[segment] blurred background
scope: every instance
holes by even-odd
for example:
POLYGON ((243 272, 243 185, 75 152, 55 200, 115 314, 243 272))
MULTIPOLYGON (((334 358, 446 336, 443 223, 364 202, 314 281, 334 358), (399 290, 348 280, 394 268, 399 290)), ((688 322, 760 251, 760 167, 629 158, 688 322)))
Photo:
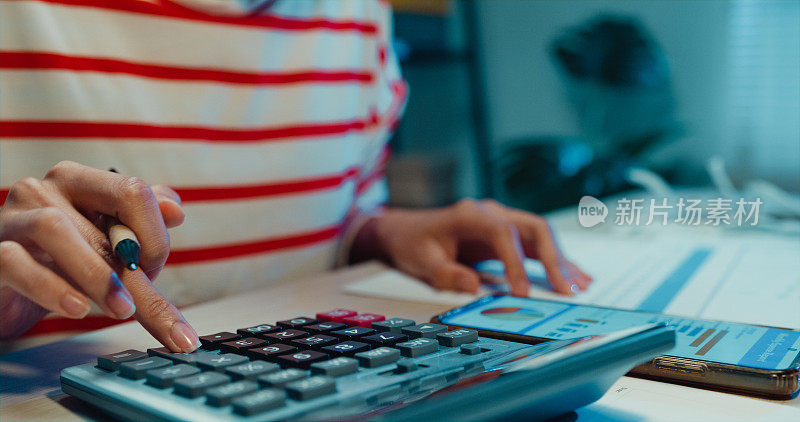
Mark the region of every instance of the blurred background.
POLYGON ((664 178, 671 186, 710 187, 709 160, 723 167, 736 187, 759 178, 795 195, 800 189, 800 0, 439 0, 395 0, 395 44, 411 94, 406 114, 392 141, 393 158, 387 171, 392 205, 412 207, 442 206, 463 197, 493 197, 505 203, 540 213, 576 204, 582 195, 607 196, 633 189, 629 176, 630 168, 647 168, 664 178))

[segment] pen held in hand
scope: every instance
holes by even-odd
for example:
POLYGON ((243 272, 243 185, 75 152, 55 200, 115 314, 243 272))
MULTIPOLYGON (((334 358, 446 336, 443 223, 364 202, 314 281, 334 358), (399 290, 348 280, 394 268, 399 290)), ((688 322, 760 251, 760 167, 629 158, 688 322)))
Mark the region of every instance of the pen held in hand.
MULTIPOLYGON (((121 223, 116 219, 109 217, 108 222, 108 233, 113 252, 122 262, 125 267, 132 271, 136 270, 139 265, 140 246, 138 239, 133 231, 129 228, 121 223)), ((118 173, 115 168, 110 168, 109 172, 118 173)))
POLYGON ((114 219, 112 219, 109 225, 108 235, 115 255, 120 259, 125 267, 132 271, 136 270, 139 265, 140 246, 137 237, 131 229, 114 219))

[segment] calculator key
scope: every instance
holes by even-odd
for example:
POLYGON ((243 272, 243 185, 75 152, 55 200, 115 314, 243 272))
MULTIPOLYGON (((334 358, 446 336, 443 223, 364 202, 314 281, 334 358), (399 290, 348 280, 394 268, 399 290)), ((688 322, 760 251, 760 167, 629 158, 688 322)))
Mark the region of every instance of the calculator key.
POLYGON ((447 327, 443 325, 430 323, 423 323, 415 326, 402 328, 401 332, 410 336, 408 337, 414 338, 418 338, 422 337, 426 338, 435 339, 437 334, 442 333, 447 331, 447 327))
POLYGON ((202 347, 207 350, 217 350, 220 343, 236 340, 241 337, 237 334, 226 332, 221 332, 215 334, 204 336, 199 337, 202 347))
POLYGON ((235 413, 245 416, 253 415, 282 407, 285 405, 285 392, 277 389, 265 389, 236 398, 232 401, 233 409, 235 413))
POLYGON ((351 356, 359 352, 365 351, 370 349, 370 345, 365 343, 353 341, 347 341, 334 345, 322 347, 320 350, 326 353, 329 353, 336 356, 351 356))
POLYGON ((312 364, 310 367, 312 374, 324 375, 331 377, 339 377, 357 372, 358 368, 358 362, 354 359, 346 357, 340 357, 329 360, 312 364))
POLYGON ((153 348, 146 350, 150 356, 156 356, 168 359, 178 363, 185 363, 190 364, 195 362, 199 356, 216 355, 215 353, 197 349, 191 353, 177 353, 171 352, 167 347, 161 347, 157 348, 153 348))
POLYGON ((335 337, 320 334, 298 339, 292 340, 291 343, 298 346, 302 349, 314 348, 314 349, 336 343, 340 340, 335 337))
POLYGON ((243 354, 248 349, 267 345, 267 341, 259 338, 248 337, 245 338, 229 342, 220 343, 219 348, 223 353, 236 353, 243 354))
POLYGON ((330 334, 344 339, 355 339, 360 337, 375 334, 376 330, 369 328, 362 327, 358 326, 348 328, 331 332, 330 334))
POLYGON ((335 382, 332 378, 324 376, 313 376, 303 380, 296 381, 289 383, 285 386, 286 391, 290 398, 301 401, 309 400, 329 394, 335 393, 335 382))
POLYGON ((306 369, 313 363, 326 360, 330 357, 327 354, 311 350, 303 350, 290 354, 278 356, 276 361, 283 366, 296 367, 306 369))
POLYGON ((346 324, 333 322, 320 322, 320 323, 307 326, 304 327, 304 330, 314 333, 327 333, 332 331, 337 330, 343 329, 348 327, 346 324))
POLYGON ((386 347, 380 347, 380 348, 358 353, 354 355, 358 360, 360 365, 368 368, 372 368, 392 363, 396 361, 400 358, 400 351, 397 349, 386 347))
POLYGON ((415 321, 409 319, 399 318, 391 318, 383 321, 374 322, 371 327, 379 331, 387 331, 397 333, 401 333, 401 328, 416 325, 415 321))
POLYGON ((157 369, 153 369, 146 372, 146 383, 158 388, 168 388, 172 386, 175 379, 182 378, 197 374, 201 371, 196 367, 186 364, 179 364, 157 369))
POLYGON ((317 323, 320 322, 316 319, 305 317, 298 317, 282 321, 278 321, 277 324, 285 328, 296 328, 317 323))
POLYGON ((205 370, 210 370, 224 373, 225 367, 245 363, 249 361, 247 357, 235 354, 221 353, 223 354, 210 354, 198 357, 195 361, 196 365, 205 370))
POLYGON ((352 325, 357 326, 368 328, 374 323, 385 320, 385 316, 375 314, 365 313, 351 316, 342 319, 341 322, 352 325))
POLYGON ((127 378, 136 380, 145 378, 147 370, 160 368, 173 365, 171 360, 159 357, 151 357, 134 361, 120 363, 119 371, 120 369, 120 375, 127 378))
POLYGON ((230 377, 216 372, 205 372, 183 378, 176 379, 173 384, 175 393, 185 397, 193 398, 205 395, 207 389, 221 385, 230 382, 230 377))
POLYGON ((394 345, 400 350, 403 356, 413 358, 436 352, 438 351, 438 343, 436 340, 425 338, 418 338, 394 345))
POLYGON ((337 322, 341 323, 343 319, 357 314, 357 312, 355 311, 343 309, 334 309, 334 310, 322 313, 317 313, 316 318, 321 321, 330 322, 337 322))
POLYGON ((248 349, 246 353, 251 359, 273 361, 280 355, 292 352, 298 349, 297 347, 285 344, 276 343, 266 346, 252 349, 248 349))
POLYGON ((463 344, 472 343, 478 341, 478 333, 476 330, 466 329, 456 329, 451 331, 437 334, 437 339, 442 346, 451 347, 457 347, 463 344))
POLYGON ((288 383, 309 377, 307 371, 293 368, 292 368, 260 376, 257 379, 258 383, 263 387, 283 388, 288 383))
POLYGON ((480 353, 483 351, 481 347, 475 344, 465 344, 461 346, 460 351, 461 354, 470 355, 475 355, 480 353))
POLYGON ((254 361, 232 366, 225 367, 225 373, 235 379, 240 380, 244 379, 253 380, 259 376, 265 374, 278 371, 280 368, 278 364, 262 361, 254 361))
POLYGON ((238 329, 237 333, 243 337, 253 337, 251 336, 260 337, 264 334, 278 331, 282 328, 276 325, 266 324, 263 324, 255 326, 246 328, 238 329))
POLYGON ((266 339, 278 342, 284 342, 293 339, 303 337, 308 335, 307 332, 294 329, 288 329, 282 331, 266 334, 264 336, 266 339))
POLYGON ((110 371, 116 371, 121 363, 131 361, 148 357, 148 354, 137 350, 130 349, 125 351, 99 356, 97 357, 98 366, 103 369, 110 371))
POLYGON ((207 403, 210 405, 220 407, 230 405, 234 398, 256 391, 258 388, 258 384, 252 381, 239 381, 233 383, 211 388, 206 391, 207 403))
POLYGON ((397 362, 397 373, 408 373, 416 370, 419 368, 415 360, 409 359, 402 359, 397 362))
POLYGON ((373 344, 377 346, 391 346, 397 343, 404 342, 409 339, 407 335, 389 332, 384 332, 364 337, 360 339, 364 341, 373 344))

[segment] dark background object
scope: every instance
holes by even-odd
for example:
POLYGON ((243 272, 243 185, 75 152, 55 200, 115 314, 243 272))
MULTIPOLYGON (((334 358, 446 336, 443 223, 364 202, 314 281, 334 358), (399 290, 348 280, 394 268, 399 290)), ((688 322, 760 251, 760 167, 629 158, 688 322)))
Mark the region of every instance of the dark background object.
POLYGON ((674 102, 667 63, 661 48, 649 34, 635 19, 622 16, 603 15, 565 31, 552 42, 551 56, 562 73, 566 96, 579 121, 580 138, 558 136, 525 138, 510 142, 500 157, 501 178, 508 202, 535 212, 544 212, 573 204, 583 195, 606 196, 633 188, 625 180, 626 171, 633 166, 648 167, 670 179, 675 169, 655 166, 649 163, 652 151, 672 141, 681 130, 674 116, 674 102))

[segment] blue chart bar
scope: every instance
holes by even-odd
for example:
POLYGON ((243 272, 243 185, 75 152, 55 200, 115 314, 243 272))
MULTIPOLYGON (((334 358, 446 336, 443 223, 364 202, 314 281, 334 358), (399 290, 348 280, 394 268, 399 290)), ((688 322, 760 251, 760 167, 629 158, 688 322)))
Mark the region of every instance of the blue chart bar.
POLYGON ((687 331, 690 326, 691 325, 685 325, 676 331, 680 333, 687 331))
POLYGON ((687 334, 689 336, 694 336, 698 334, 702 329, 702 327, 697 327, 687 334))
POLYGON ((662 312, 709 256, 713 250, 707 248, 698 248, 693 252, 646 298, 642 302, 639 306, 638 310, 650 312, 662 312))

